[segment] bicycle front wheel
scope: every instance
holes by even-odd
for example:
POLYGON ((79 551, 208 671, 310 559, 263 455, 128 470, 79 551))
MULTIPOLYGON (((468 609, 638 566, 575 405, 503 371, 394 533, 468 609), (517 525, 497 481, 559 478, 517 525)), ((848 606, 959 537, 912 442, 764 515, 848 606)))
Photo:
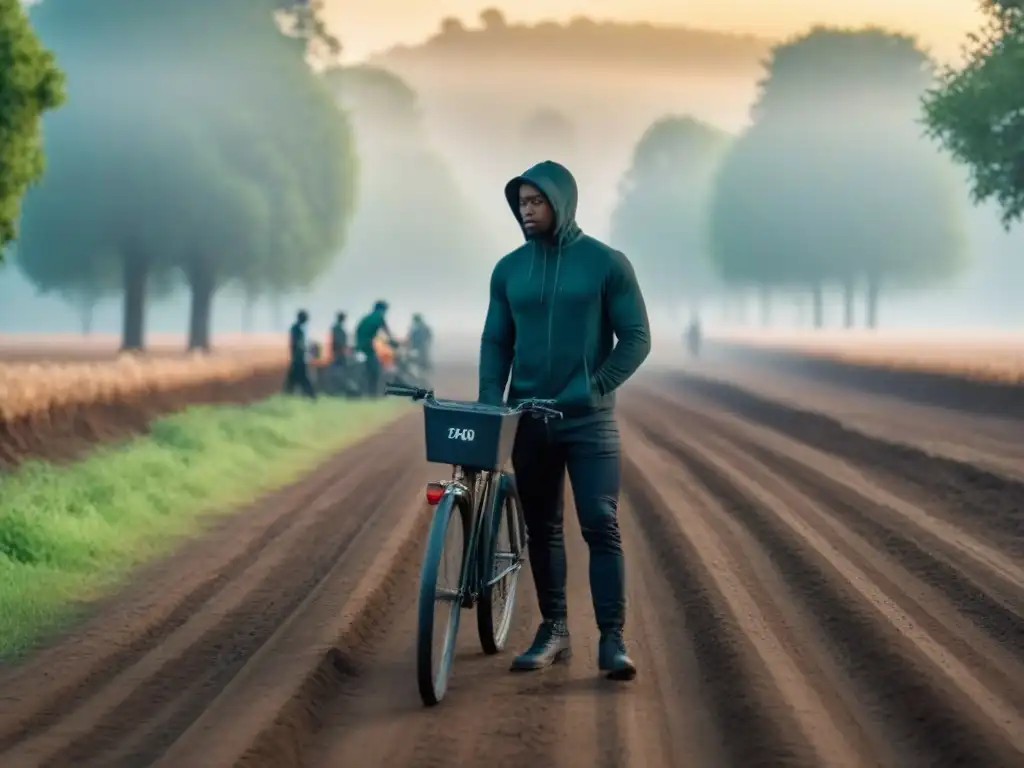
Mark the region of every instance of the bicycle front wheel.
POLYGON ((465 563, 469 532, 462 506, 450 495, 445 495, 435 509, 422 565, 418 610, 417 655, 417 681, 423 703, 428 706, 436 705, 443 699, 451 672, 459 624, 465 578, 465 563))
POLYGON ((480 572, 484 579, 477 611, 478 633, 484 653, 495 654, 503 650, 511 627, 520 572, 525 562, 525 526, 520 509, 507 485, 508 480, 503 478, 499 486, 489 515, 487 545, 482 547, 480 572))

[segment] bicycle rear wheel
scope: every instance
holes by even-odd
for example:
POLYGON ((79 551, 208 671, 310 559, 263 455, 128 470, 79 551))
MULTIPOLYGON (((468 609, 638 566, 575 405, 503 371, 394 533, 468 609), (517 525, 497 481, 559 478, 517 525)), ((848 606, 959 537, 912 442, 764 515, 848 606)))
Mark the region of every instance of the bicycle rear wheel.
POLYGON ((417 681, 423 703, 428 706, 436 705, 443 699, 451 672, 460 618, 466 574, 465 564, 469 532, 463 508, 452 495, 445 495, 436 507, 427 542, 421 573, 418 609, 417 656, 417 681))
POLYGON ((510 480, 503 476, 498 483, 485 530, 489 533, 480 554, 482 586, 477 612, 478 633, 484 653, 495 654, 503 650, 511 627, 520 573, 526 559, 525 538, 525 527, 520 508, 510 487, 510 480))

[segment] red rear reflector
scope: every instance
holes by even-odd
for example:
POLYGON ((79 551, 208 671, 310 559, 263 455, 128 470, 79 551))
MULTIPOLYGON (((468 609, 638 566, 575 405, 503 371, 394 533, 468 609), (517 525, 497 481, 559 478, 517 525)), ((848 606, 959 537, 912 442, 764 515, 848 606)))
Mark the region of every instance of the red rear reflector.
POLYGON ((445 485, 438 483, 429 483, 426 488, 426 501, 432 506, 437 505, 443 496, 445 491, 445 485))

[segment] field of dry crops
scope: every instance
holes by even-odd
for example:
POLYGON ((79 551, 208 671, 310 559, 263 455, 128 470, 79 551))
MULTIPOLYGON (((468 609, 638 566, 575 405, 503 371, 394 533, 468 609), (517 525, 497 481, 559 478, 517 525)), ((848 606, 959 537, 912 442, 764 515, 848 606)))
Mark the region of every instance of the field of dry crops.
POLYGON ((51 337, 27 341, 0 339, 0 420, 9 421, 53 409, 146 397, 195 385, 217 382, 223 383, 243 380, 268 372, 278 372, 285 362, 285 351, 278 346, 257 343, 225 345, 223 351, 210 355, 187 355, 179 353, 180 346, 163 345, 145 356, 116 354, 116 349, 102 338, 72 345, 66 340, 51 337))
POLYGON ((802 355, 835 360, 840 362, 875 366, 927 373, 950 374, 976 380, 1016 384, 1024 383, 1024 334, 1011 332, 880 332, 852 331, 732 331, 714 332, 713 340, 762 348, 796 352, 802 355))

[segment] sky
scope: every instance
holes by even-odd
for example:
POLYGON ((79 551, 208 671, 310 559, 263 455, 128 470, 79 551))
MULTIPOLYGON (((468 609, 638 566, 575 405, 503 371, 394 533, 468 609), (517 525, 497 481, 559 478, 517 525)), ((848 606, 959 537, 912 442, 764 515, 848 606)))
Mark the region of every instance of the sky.
POLYGON ((966 33, 982 25, 977 0, 514 0, 374 0, 360 4, 345 0, 326 0, 329 20, 346 49, 346 58, 354 61, 398 43, 417 43, 437 30, 441 17, 456 16, 474 25, 481 9, 499 7, 510 21, 533 22, 544 19, 567 20, 580 14, 595 18, 683 25, 698 28, 752 33, 773 38, 785 38, 818 23, 848 26, 875 24, 916 35, 941 59, 955 58, 966 33))

